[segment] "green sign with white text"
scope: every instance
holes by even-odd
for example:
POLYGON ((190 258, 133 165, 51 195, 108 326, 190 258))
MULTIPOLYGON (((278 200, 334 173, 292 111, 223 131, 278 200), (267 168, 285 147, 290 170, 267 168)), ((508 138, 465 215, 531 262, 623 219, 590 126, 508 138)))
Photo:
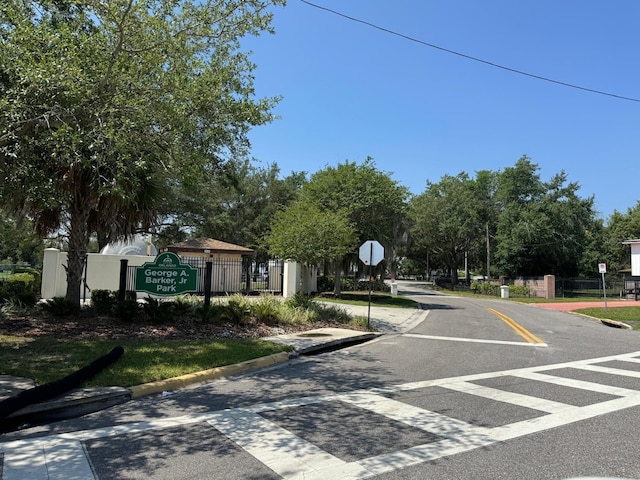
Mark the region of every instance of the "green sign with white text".
POLYGON ((198 269, 192 267, 188 264, 181 263, 179 256, 172 252, 164 252, 157 256, 154 262, 149 262, 140 267, 136 267, 135 280, 135 292, 145 292, 156 295, 165 296, 177 295, 192 292, 198 292, 198 269))

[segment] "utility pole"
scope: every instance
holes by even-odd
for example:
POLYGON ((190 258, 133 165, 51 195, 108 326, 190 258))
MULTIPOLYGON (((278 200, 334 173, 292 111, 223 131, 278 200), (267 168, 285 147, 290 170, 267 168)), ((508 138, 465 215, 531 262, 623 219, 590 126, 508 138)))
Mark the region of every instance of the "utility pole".
POLYGON ((486 226, 486 243, 487 265, 487 281, 490 281, 490 245, 489 226, 487 221, 486 226))

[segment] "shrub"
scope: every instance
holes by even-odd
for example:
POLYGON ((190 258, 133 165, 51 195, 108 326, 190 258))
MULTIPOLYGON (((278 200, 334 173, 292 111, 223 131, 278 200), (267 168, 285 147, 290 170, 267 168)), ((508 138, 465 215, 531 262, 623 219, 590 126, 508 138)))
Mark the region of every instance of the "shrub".
POLYGON ((285 299, 284 303, 287 307, 295 309, 296 308, 308 309, 312 306, 315 301, 311 295, 301 292, 297 292, 293 297, 289 297, 285 299))
POLYGON ((91 305, 97 315, 111 315, 114 311, 118 302, 117 292, 113 291, 96 289, 91 292, 91 305))
POLYGON ((221 322, 224 318, 226 306, 218 303, 213 303, 207 306, 203 303, 197 307, 194 312, 203 322, 208 323, 216 323, 221 322))
POLYGON ((174 310, 176 316, 189 316, 195 314, 196 310, 202 305, 203 305, 203 301, 194 295, 185 294, 174 297, 172 302, 174 310))
POLYGON ((311 310, 313 314, 310 319, 311 321, 322 322, 349 323, 352 319, 351 315, 342 307, 338 305, 329 305, 322 303, 315 303, 311 310))
POLYGON ((24 305, 35 305, 38 299, 40 286, 39 280, 40 276, 29 273, 17 273, 7 278, 4 282, 0 283, 0 304, 9 301, 19 302, 24 305))
POLYGON ((171 301, 164 301, 148 296, 142 304, 141 303, 142 312, 152 323, 166 323, 174 320, 175 316, 175 304, 171 301))
POLYGON ((333 291, 334 286, 333 277, 325 276, 318 276, 317 281, 317 288, 319 292, 329 292, 333 291))
POLYGON ((0 304, 0 319, 3 319, 18 315, 25 315, 31 312, 31 307, 23 304, 19 300, 8 299, 4 303, 0 304))
POLYGON ((294 307, 288 306, 283 304, 281 312, 279 319, 279 324, 291 324, 312 322, 315 317, 315 313, 312 311, 313 306, 309 309, 304 308, 300 307, 294 307))
POLYGON ((475 293, 480 294, 494 296, 500 296, 500 286, 484 282, 483 283, 477 282, 473 282, 470 286, 470 290, 475 293))
POLYGON ((80 314, 81 308, 78 304, 73 302, 66 297, 55 297, 42 303, 41 306, 42 310, 56 317, 63 317, 80 314))
POLYGON ((246 299, 244 299, 241 295, 235 294, 228 298, 228 300, 221 317, 224 321, 229 321, 238 325, 246 321, 250 317, 251 311, 246 299))
POLYGON ((122 301, 117 302, 116 304, 114 313, 116 317, 123 321, 132 321, 136 319, 141 313, 141 307, 137 300, 129 297, 122 301))
POLYGON ((266 294, 268 295, 261 295, 259 299, 249 304, 250 314, 258 321, 268 324, 277 324, 279 321, 283 307, 282 303, 275 296, 266 294))
MULTIPOLYGON (((341 291, 368 291, 370 287, 370 284, 368 280, 358 280, 351 278, 347 278, 341 277, 341 291)), ((317 287, 319 292, 330 292, 334 290, 334 276, 319 276, 317 282, 317 287)), ((390 292, 390 286, 385 283, 383 279, 375 279, 371 284, 372 291, 383 292, 390 292)))
POLYGON ((517 297, 529 297, 530 295, 530 291, 528 287, 522 285, 518 285, 518 286, 513 285, 509 287, 509 290, 510 296, 517 297))

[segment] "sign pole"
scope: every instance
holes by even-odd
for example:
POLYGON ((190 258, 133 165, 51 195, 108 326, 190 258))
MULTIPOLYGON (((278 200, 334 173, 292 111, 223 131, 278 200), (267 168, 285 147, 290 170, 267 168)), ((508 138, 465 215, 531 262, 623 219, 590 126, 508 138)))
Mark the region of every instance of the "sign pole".
POLYGON ((370 327, 370 317, 371 303, 372 283, 371 276, 371 272, 373 257, 373 244, 371 244, 370 247, 369 270, 369 287, 368 306, 367 325, 367 329, 371 328, 370 327))
POLYGON ((369 266, 369 296, 367 320, 367 329, 370 325, 371 295, 372 295, 372 266, 377 265, 384 259, 384 247, 378 242, 374 240, 369 240, 362 244, 359 249, 359 258, 364 264, 369 266))
POLYGON ((606 286, 605 281, 606 265, 605 263, 601 263, 598 265, 599 269, 599 273, 601 273, 602 277, 602 282, 604 301, 604 307, 606 311, 607 309, 606 286))

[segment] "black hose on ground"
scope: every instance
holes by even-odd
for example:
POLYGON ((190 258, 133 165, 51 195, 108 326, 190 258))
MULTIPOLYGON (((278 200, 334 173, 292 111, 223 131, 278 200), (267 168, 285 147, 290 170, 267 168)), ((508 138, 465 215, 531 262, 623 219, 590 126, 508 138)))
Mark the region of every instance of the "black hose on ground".
POLYGON ((88 365, 69 375, 61 379, 23 391, 0 402, 0 425, 3 420, 13 413, 32 404, 40 403, 56 397, 70 390, 78 387, 93 377, 101 371, 119 359, 124 353, 124 349, 120 346, 114 348, 107 354, 97 359, 88 365))

